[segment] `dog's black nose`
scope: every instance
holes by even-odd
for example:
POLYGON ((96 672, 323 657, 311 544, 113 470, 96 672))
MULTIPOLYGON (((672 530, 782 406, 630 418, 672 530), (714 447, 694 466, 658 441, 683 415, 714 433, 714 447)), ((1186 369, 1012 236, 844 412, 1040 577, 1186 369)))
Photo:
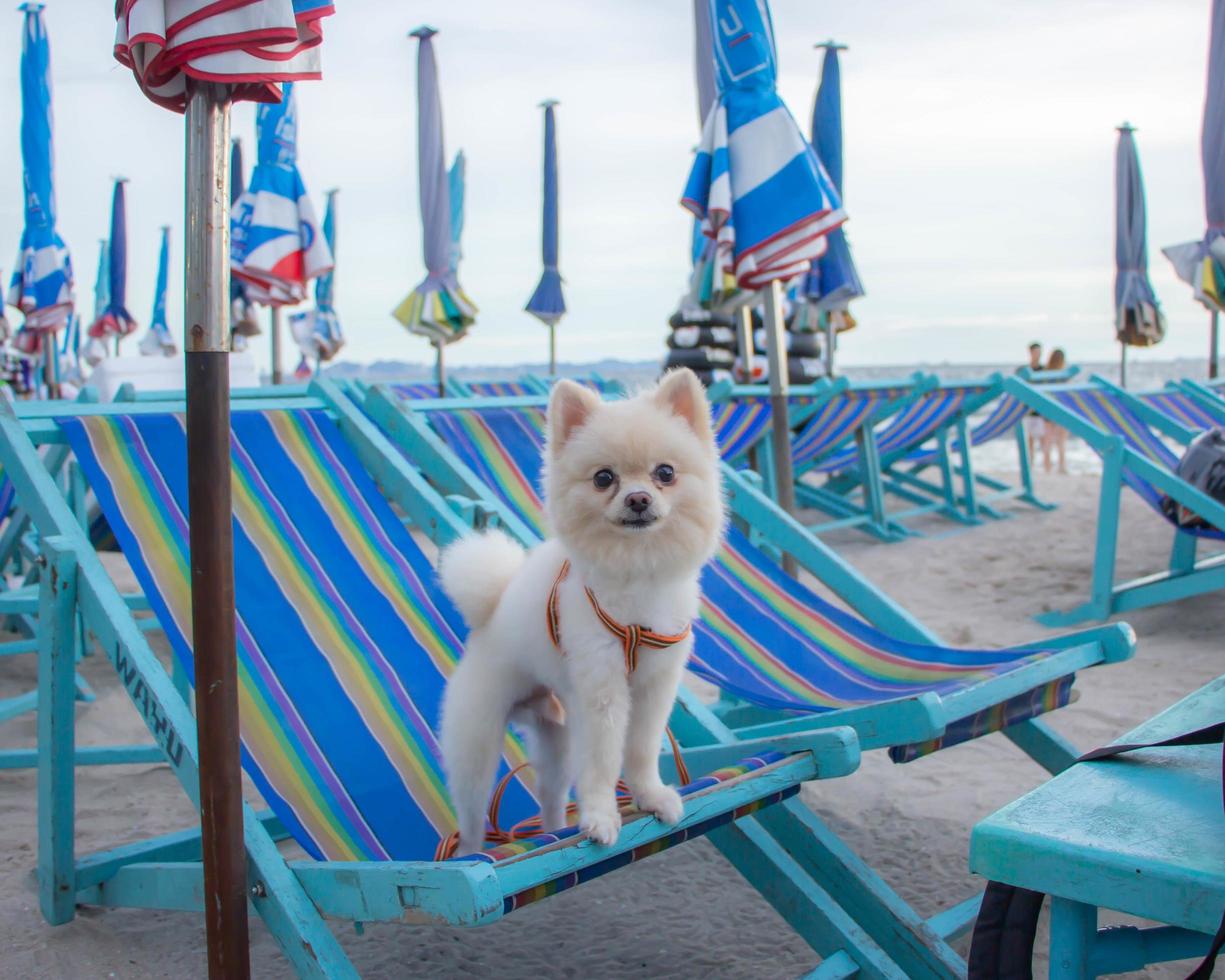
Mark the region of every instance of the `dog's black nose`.
POLYGON ((628 494, 625 498, 625 505, 636 514, 641 514, 651 506, 652 498, 649 493, 639 491, 628 494))

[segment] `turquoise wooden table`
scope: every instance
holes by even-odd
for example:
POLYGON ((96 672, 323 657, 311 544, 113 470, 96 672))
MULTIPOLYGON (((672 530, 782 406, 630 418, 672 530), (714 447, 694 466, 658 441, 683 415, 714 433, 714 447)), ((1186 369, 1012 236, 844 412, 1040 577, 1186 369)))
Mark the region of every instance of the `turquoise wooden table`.
MULTIPOLYGON (((1139 969, 1149 963, 1204 956, 1225 910, 1225 814, 1222 807, 1222 748, 1219 744, 1143 749, 1112 759, 1077 764, 978 824, 971 837, 970 868, 984 878, 1051 895, 1051 979, 1086 978, 1139 969), (1098 909, 1116 910, 1166 924, 1152 928, 1118 927, 1097 929, 1098 909)), ((1220 677, 1122 737, 1120 742, 1149 744, 1225 720, 1225 677, 1220 677)))

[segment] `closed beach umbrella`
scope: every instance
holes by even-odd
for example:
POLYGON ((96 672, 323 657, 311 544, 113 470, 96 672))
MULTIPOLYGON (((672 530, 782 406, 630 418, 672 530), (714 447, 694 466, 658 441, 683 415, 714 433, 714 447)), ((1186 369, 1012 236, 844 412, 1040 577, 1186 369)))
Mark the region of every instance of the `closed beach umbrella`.
MULTIPOLYGON (((340 350, 344 343, 341 327, 335 308, 335 281, 336 271, 335 267, 315 280, 315 309, 290 316, 291 332, 302 356, 294 375, 298 378, 308 377, 313 373, 310 364, 328 361, 340 350)), ((336 206, 337 190, 329 190, 322 231, 334 260, 336 256, 336 206)))
POLYGON ((141 354, 150 356, 155 355, 174 356, 177 352, 177 346, 168 326, 167 319, 167 290, 169 259, 169 242, 170 230, 168 226, 163 226, 161 230, 161 240, 153 309, 148 331, 138 344, 141 354))
POLYGON ((1146 208, 1143 184, 1133 127, 1126 123, 1120 127, 1116 153, 1116 265, 1115 288, 1116 338, 1121 344, 1121 383, 1126 385, 1126 350, 1128 346, 1146 347, 1161 342, 1165 333, 1165 322, 1148 276, 1146 233, 1146 208))
POLYGON ((836 190, 776 90, 777 70, 773 31, 769 10, 764 0, 711 0, 711 16, 718 96, 706 120, 699 147, 681 203, 702 220, 704 233, 717 243, 740 288, 753 289, 806 272, 812 260, 825 250, 825 236, 846 219, 836 190))
POLYGON ((562 291, 562 278, 559 271, 559 240, 558 183, 555 114, 556 101, 549 100, 542 104, 544 111, 543 201, 542 212, 542 256, 544 268, 541 278, 525 309, 549 328, 549 373, 556 374, 556 326, 567 310, 562 291))
POLYGON ((116 178, 113 191, 108 258, 108 288, 106 305, 88 329, 89 340, 85 348, 85 359, 92 365, 98 364, 107 354, 106 341, 113 336, 117 341, 137 330, 137 323, 126 308, 126 211, 124 186, 127 179, 116 178))
MULTIPOLYGON (((840 226, 830 231, 826 239, 827 249, 812 264, 799 289, 799 294, 817 314, 818 325, 826 331, 827 366, 831 371, 835 333, 855 327, 856 322, 848 310, 850 301, 865 294, 853 261, 844 228, 840 226)), ((811 129, 812 145, 841 200, 843 196, 843 154, 842 109, 839 51, 846 48, 829 41, 817 46, 825 49, 821 77, 814 104, 811 129)))
POLYGON ((453 232, 449 174, 446 169, 439 79, 432 38, 438 32, 428 27, 420 27, 409 35, 419 40, 417 69, 419 202, 422 221, 423 254, 427 275, 393 312, 393 316, 410 331, 426 337, 436 346, 440 389, 444 386, 443 346, 463 336, 475 320, 477 308, 459 286, 457 275, 451 264, 453 232))
POLYGON ((764 0, 711 0, 710 17, 718 96, 705 122, 702 138, 681 202, 703 221, 703 232, 718 245, 717 262, 730 270, 741 289, 762 290, 773 419, 772 432, 776 490, 780 504, 788 511, 795 509, 786 402, 788 388, 780 281, 802 274, 825 249, 825 236, 846 220, 837 191, 776 90, 777 62, 770 12, 764 0))
POLYGON ((1180 278, 1192 286, 1195 298, 1211 312, 1209 376, 1215 378, 1218 373, 1218 328, 1220 312, 1225 305, 1225 0, 1212 0, 1211 23, 1206 92, 1201 135, 1201 152, 1207 229, 1202 240, 1164 248, 1163 252, 1171 262, 1180 278))
MULTIPOLYGON (((234 581, 229 388, 230 323, 226 308, 230 297, 226 241, 230 204, 217 191, 228 184, 229 107, 234 100, 276 101, 282 97, 281 83, 318 76, 322 18, 334 12, 330 0, 248 0, 242 3, 218 3, 214 0, 124 0, 116 5, 116 59, 131 68, 142 90, 155 102, 185 112, 185 281, 184 286, 185 428, 190 565, 192 657, 197 737, 184 743, 197 771, 189 786, 198 793, 201 837, 201 903, 205 916, 209 976, 243 980, 250 976, 247 907, 255 890, 249 880, 242 794, 234 581)), ((339 951, 329 947, 330 935, 315 935, 309 953, 313 963, 339 962, 339 951)))
POLYGON ((219 3, 214 0, 125 0, 117 5, 117 22, 114 52, 116 59, 130 69, 145 95, 159 105, 181 112, 186 109, 190 79, 225 83, 233 101, 280 102, 282 82, 321 78, 319 47, 322 39, 322 19, 333 12, 333 0, 244 0, 219 3))
POLYGON ((273 307, 296 304, 306 299, 309 281, 332 268, 332 258, 297 166, 297 113, 292 84, 286 84, 282 102, 261 105, 257 112, 257 159, 249 185, 235 203, 231 217, 231 274, 246 283, 248 295, 255 303, 273 307))
POLYGON ((27 3, 19 7, 24 15, 20 75, 22 104, 21 141, 24 188, 24 225, 6 302, 24 313, 26 341, 22 349, 31 354, 41 349, 41 335, 61 329, 67 322, 73 308, 73 274, 69 251, 56 230, 56 208, 53 173, 53 118, 49 44, 40 3, 27 3))

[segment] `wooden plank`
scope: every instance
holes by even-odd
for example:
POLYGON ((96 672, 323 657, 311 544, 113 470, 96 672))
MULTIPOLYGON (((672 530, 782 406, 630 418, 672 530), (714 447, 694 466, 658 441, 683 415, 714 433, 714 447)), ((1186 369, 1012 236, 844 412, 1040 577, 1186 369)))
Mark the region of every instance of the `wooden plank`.
POLYGON ((38 867, 40 908, 47 922, 56 925, 72 920, 75 911, 74 824, 75 659, 74 654, 77 587, 77 561, 71 542, 53 535, 42 542, 46 565, 40 586, 38 694, 38 867))
MULTIPOLYGON (((1185 747, 1141 750, 1123 760, 1080 763, 978 824, 971 837, 970 869, 985 877, 1090 905, 1110 908, 1199 932, 1215 932, 1225 900, 1225 838, 1221 836, 1220 746, 1185 747)), ((1225 678, 1220 678, 1124 736, 1122 741, 1155 741, 1217 722, 1225 715, 1225 678)))

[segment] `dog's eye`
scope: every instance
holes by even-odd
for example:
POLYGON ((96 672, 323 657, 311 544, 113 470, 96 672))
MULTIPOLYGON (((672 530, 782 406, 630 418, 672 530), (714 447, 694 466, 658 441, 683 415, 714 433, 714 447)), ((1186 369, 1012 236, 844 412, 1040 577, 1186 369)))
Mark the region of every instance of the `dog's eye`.
POLYGON ((606 468, 598 471, 593 478, 593 483, 596 488, 600 490, 608 489, 614 483, 616 478, 614 473, 610 470, 606 468))
POLYGON ((675 478, 675 470, 670 464, 661 464, 654 470, 654 477, 657 482, 664 485, 671 484, 675 478))

